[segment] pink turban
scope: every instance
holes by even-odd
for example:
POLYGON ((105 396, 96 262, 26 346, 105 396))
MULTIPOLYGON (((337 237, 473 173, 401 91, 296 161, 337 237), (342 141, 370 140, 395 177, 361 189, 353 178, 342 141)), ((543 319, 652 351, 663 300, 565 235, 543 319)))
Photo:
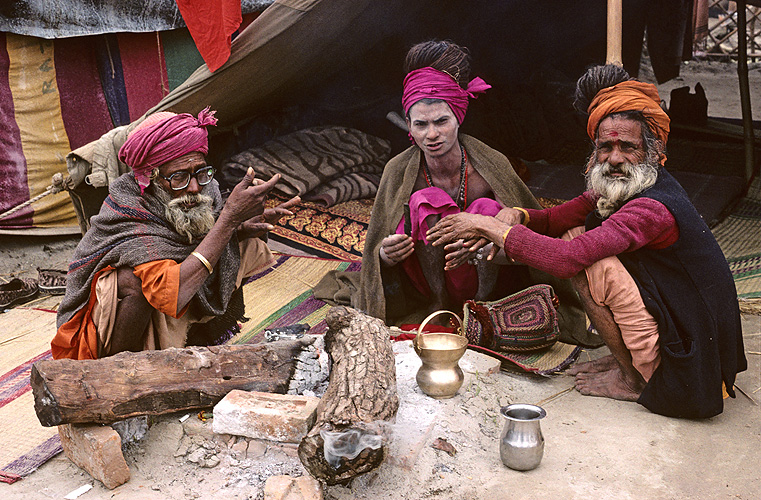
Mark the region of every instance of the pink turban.
POLYGON ((464 91, 457 83, 453 77, 446 73, 430 67, 424 67, 410 72, 404 79, 402 103, 405 116, 411 107, 420 100, 425 98, 440 99, 446 102, 452 110, 461 125, 467 110, 469 98, 477 98, 476 94, 482 93, 492 87, 479 77, 473 78, 464 91))
POLYGON ((205 155, 208 153, 208 135, 206 127, 217 123, 214 113, 208 107, 199 113, 198 118, 186 113, 177 114, 165 112, 157 113, 146 118, 136 129, 132 131, 119 151, 119 159, 132 168, 142 193, 149 184, 151 171, 170 161, 192 152, 200 152, 205 155))

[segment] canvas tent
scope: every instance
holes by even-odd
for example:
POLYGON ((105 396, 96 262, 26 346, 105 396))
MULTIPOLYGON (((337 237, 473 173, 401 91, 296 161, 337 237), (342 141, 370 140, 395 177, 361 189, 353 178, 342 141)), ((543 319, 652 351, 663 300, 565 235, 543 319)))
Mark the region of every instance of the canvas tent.
MULTIPOLYGON (((230 60, 213 74, 203 65, 146 113, 162 110, 196 113, 207 106, 217 110, 219 123, 211 139, 210 161, 217 166, 231 155, 276 137, 308 126, 330 124, 352 127, 391 141, 393 153, 409 145, 406 135, 384 118, 389 111, 399 111, 404 52, 414 43, 430 38, 451 39, 470 48, 474 58, 473 74, 482 77, 494 87, 473 103, 462 129, 512 157, 530 160, 549 159, 571 151, 574 161, 582 161, 588 147, 582 118, 572 111, 569 97, 576 79, 589 64, 604 62, 606 46, 606 2, 602 0, 575 2, 549 0, 540 4, 515 1, 479 2, 421 0, 417 2, 353 0, 277 0, 234 40, 230 60)), ((652 65, 659 82, 677 76, 683 54, 692 1, 624 0, 623 5, 623 63, 631 74, 637 75, 645 28, 652 65)), ((96 143, 91 143, 69 154, 69 187, 84 229, 87 217, 97 211, 109 181, 128 169, 114 160, 119 147, 137 120, 96 143)))
MULTIPOLYGON (((186 30, 173 0, 124 1, 120 0, 62 0, 55 2, 40 0, 24 0, 0 5, 0 136, 3 146, 0 150, 0 215, 45 193, 56 172, 67 174, 65 159, 68 152, 95 140, 111 129, 134 121, 181 83, 203 62, 186 30)), ((38 234, 78 233, 80 229, 75 210, 68 195, 63 192, 46 196, 0 220, 0 232, 38 234)), ((244 0, 244 12, 257 12, 271 2, 264 0, 244 0)))

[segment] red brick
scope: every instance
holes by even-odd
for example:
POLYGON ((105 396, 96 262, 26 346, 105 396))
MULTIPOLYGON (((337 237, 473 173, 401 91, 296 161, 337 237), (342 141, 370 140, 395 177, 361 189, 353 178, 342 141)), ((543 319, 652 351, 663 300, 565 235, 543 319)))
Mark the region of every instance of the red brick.
POLYGON ((72 462, 87 472, 94 478, 102 482, 106 488, 112 489, 127 482, 130 478, 130 472, 122 453, 120 436, 115 430, 108 426, 72 424, 58 426, 64 453, 72 462))
POLYGON ((213 432, 220 434, 228 434, 287 443, 298 443, 314 424, 316 408, 320 398, 313 397, 233 390, 214 407, 213 432))
POLYGON ((272 476, 267 479, 264 489, 264 500, 323 500, 323 494, 321 484, 315 479, 309 476, 303 476, 295 478, 285 475, 279 476, 272 476))

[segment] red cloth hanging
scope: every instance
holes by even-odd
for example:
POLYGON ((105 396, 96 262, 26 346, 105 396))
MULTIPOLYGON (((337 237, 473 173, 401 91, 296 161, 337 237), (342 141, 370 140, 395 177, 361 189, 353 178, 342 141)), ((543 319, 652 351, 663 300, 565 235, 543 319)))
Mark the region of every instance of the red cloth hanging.
POLYGON ((207 0, 176 0, 180 12, 200 54, 211 72, 215 71, 227 61, 230 55, 231 36, 238 28, 242 22, 241 5, 240 0, 218 0, 211 2, 207 0))

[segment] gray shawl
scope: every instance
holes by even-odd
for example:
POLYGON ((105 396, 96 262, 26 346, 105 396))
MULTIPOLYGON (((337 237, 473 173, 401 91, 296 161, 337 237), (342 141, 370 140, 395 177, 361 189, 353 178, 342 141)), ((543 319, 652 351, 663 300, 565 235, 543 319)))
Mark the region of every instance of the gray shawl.
MULTIPOLYGON (((132 173, 125 173, 109 185, 109 193, 99 213, 91 219, 91 227, 77 246, 67 277, 67 289, 57 315, 57 327, 63 325, 80 309, 88 303, 94 274, 108 266, 116 268, 124 266, 131 267, 158 260, 170 259, 181 262, 194 250, 198 243, 189 244, 186 236, 177 233, 164 218, 164 206, 154 196, 142 196, 132 173)), ((207 279, 191 301, 190 306, 203 315, 220 316, 226 311, 231 294, 235 288, 235 281, 240 263, 240 257, 237 237, 233 237, 225 248, 212 274, 207 279)), ((219 213, 223 204, 217 182, 213 180, 204 193, 212 196, 215 215, 219 213)))

